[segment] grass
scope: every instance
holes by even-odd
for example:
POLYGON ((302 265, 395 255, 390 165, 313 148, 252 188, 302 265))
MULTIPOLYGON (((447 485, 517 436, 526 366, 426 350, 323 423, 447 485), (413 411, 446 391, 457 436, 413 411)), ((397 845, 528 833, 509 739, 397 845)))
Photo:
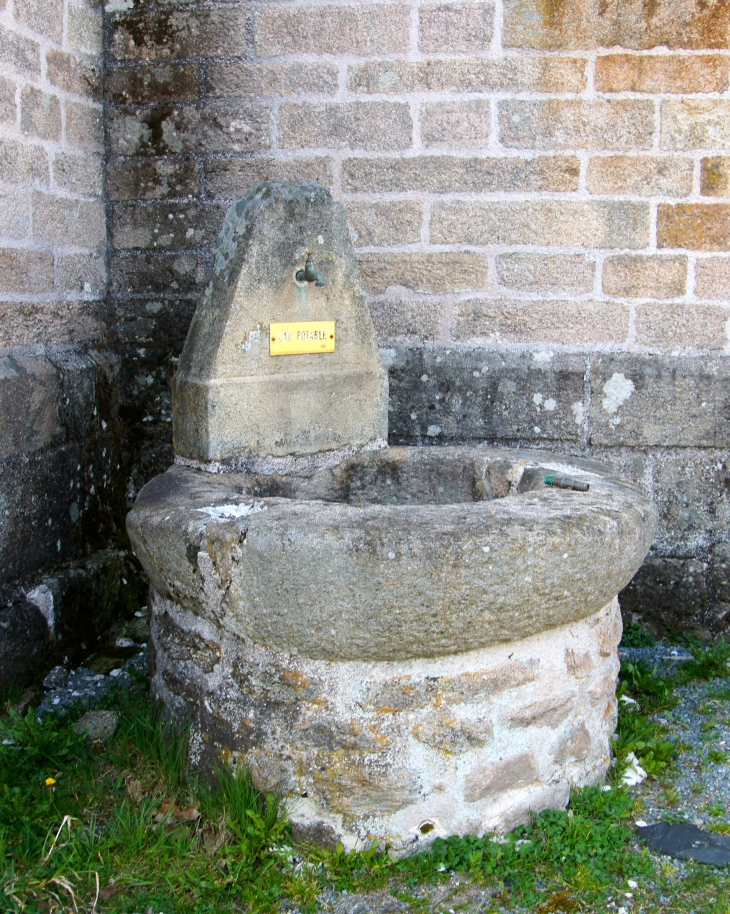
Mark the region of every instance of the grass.
POLYGON ((686 645, 693 659, 683 663, 680 672, 680 682, 687 682, 698 679, 703 680, 726 678, 730 675, 730 642, 719 641, 708 646, 702 642, 691 641, 686 645))
POLYGON ((190 780, 186 772, 186 735, 164 725, 150 710, 146 692, 141 691, 121 701, 120 728, 106 752, 101 753, 73 729, 73 718, 48 718, 40 724, 32 711, 25 716, 11 715, 0 724, 0 852, 2 862, 2 911, 96 910, 101 899, 105 911, 147 910, 190 911, 238 910, 253 899, 261 910, 274 908, 283 890, 281 880, 261 883, 260 878, 279 861, 268 849, 283 838, 287 827, 277 798, 259 796, 243 772, 221 771, 214 788, 190 780))
POLYGON ((620 700, 625 696, 629 696, 635 699, 648 714, 671 709, 678 704, 674 689, 674 684, 669 680, 658 675, 656 667, 650 667, 646 661, 640 660, 633 662, 623 662, 621 666, 617 696, 620 700))
MULTIPOLYGON (((655 717, 676 706, 675 684, 715 670, 726 677, 726 654, 714 645, 695 652, 673 681, 643 662, 623 664, 619 690, 621 712, 614 746, 617 759, 612 789, 593 787, 573 791, 568 811, 545 811, 509 835, 437 839, 431 850, 398 861, 376 846, 353 853, 309 847, 293 841, 278 797, 258 794, 243 771, 220 770, 214 784, 204 784, 187 774, 186 733, 162 722, 152 711, 144 684, 109 701, 121 715, 117 734, 103 748, 74 732, 74 715, 37 721, 34 714, 8 714, 0 723, 0 909, 4 912, 108 912, 112 914, 207 914, 233 912, 323 911, 323 892, 387 893, 414 910, 477 910, 476 902, 459 901, 464 886, 480 889, 479 911, 596 912, 626 907, 627 911, 727 914, 730 909, 730 875, 694 864, 675 865, 652 857, 634 840, 633 823, 641 814, 640 792, 619 786, 624 759, 631 751, 663 791, 665 806, 673 806, 672 767, 682 748, 655 717)), ((723 805, 709 798, 705 805, 713 830, 728 831, 723 805)), ((730 694, 719 678, 707 691, 718 714, 730 694)), ((705 754, 709 763, 724 764, 728 757, 718 749, 705 754)))

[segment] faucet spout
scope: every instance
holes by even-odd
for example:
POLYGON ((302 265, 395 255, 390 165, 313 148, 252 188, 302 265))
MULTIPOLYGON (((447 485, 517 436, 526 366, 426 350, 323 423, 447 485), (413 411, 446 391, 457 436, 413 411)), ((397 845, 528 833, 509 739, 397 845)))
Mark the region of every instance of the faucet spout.
POLYGON ((308 250, 304 269, 296 271, 295 278, 297 282, 314 282, 316 287, 321 287, 325 286, 325 282, 321 275, 315 269, 312 259, 312 252, 308 250))

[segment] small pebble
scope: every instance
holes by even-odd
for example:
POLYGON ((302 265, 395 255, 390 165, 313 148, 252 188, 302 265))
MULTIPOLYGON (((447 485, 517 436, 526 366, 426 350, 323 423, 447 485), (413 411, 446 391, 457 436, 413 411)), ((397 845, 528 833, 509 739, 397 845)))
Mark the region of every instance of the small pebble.
POLYGON ((51 689, 63 688, 68 685, 70 674, 63 666, 56 666, 48 673, 43 681, 44 688, 51 689))

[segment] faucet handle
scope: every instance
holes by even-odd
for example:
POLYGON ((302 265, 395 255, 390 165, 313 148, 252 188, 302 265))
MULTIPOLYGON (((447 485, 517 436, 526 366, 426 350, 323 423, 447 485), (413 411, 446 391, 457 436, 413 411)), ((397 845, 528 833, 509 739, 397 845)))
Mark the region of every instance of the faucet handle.
POLYGON ((315 286, 320 287, 325 286, 325 282, 321 275, 315 270, 312 258, 312 252, 307 250, 306 255, 305 268, 297 271, 295 275, 295 280, 300 283, 305 282, 315 282, 315 286))

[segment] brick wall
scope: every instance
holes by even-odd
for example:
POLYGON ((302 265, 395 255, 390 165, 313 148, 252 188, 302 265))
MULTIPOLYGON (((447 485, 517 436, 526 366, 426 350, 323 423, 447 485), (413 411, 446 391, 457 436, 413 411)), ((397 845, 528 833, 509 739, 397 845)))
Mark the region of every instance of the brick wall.
POLYGON ((606 457, 652 492, 662 509, 663 525, 655 552, 624 602, 638 612, 659 613, 676 624, 722 625, 730 603, 725 569, 728 505, 727 362, 730 268, 730 7, 725 0, 553 0, 324 2, 128 3, 115 0, 107 13, 108 188, 112 225, 111 304, 125 361, 131 435, 138 458, 135 486, 169 460, 169 355, 181 346, 227 205, 260 179, 311 179, 326 184, 346 205, 379 339, 391 363, 393 440, 416 442, 473 439, 554 447, 606 457))
POLYGON ((6 0, 0 19, 0 348, 99 340, 104 334, 103 300, 106 293, 105 245, 106 235, 102 191, 103 130, 101 112, 101 11, 76 0, 6 0))
MULTIPOLYGON (((419 2, 228 4, 118 13, 113 20, 108 95, 113 105, 110 127, 110 193, 114 206, 115 293, 151 291, 135 273, 153 263, 184 292, 198 287, 201 261, 219 226, 225 205, 263 178, 312 178, 328 184, 347 206, 380 337, 384 343, 529 344, 664 350, 725 350, 730 221, 730 157, 730 116, 727 6, 718 2, 711 33, 703 34, 694 4, 674 1, 668 22, 645 20, 638 2, 601 14, 586 2, 555 5, 559 22, 541 16, 541 3, 419 2)), ((135 331, 142 316, 128 303, 118 306, 135 331)))

